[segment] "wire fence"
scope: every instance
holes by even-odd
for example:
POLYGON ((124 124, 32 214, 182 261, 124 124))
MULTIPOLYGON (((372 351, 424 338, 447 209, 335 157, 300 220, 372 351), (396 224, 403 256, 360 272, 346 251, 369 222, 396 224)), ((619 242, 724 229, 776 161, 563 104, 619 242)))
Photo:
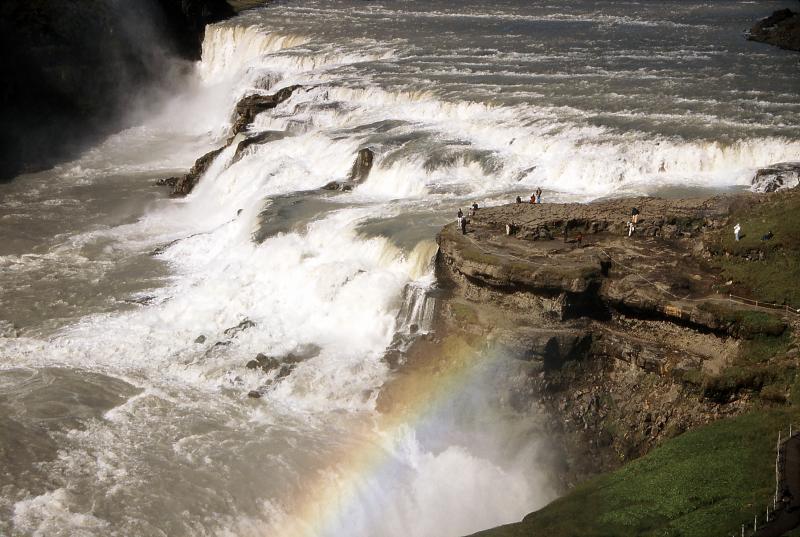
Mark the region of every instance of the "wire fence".
POLYGON ((779 310, 783 310, 787 313, 800 314, 800 309, 795 308, 787 304, 778 304, 751 299, 734 295, 729 293, 728 296, 729 300, 733 302, 737 302, 757 307, 779 310))
MULTIPOLYGON (((793 469, 787 468, 787 463, 789 444, 794 443, 793 449, 797 451, 797 442, 800 442, 800 436, 792 430, 792 425, 790 422, 788 435, 782 438, 782 431, 779 430, 776 446, 775 471, 775 486, 774 495, 767 504, 766 510, 762 512, 763 518, 754 513, 752 527, 749 522, 741 525, 741 537, 775 537, 783 535, 794 528, 800 525, 800 517, 796 511, 797 507, 795 497, 798 493, 798 484, 795 477, 790 483, 789 475, 793 469)), ((734 533, 733 537, 737 537, 734 533)))

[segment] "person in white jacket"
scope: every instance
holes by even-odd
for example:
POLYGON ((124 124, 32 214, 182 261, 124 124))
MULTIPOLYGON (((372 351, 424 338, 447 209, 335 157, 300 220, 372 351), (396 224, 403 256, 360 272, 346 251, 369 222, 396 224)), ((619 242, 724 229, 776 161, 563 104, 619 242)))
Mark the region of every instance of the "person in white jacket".
POLYGON ((738 241, 740 240, 741 225, 738 223, 734 226, 733 232, 734 231, 735 240, 738 241))

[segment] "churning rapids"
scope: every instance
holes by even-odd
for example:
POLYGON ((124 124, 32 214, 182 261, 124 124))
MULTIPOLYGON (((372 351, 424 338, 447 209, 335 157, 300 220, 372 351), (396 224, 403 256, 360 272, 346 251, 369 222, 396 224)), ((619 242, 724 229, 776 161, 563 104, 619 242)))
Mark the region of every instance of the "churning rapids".
POLYGON ((249 12, 208 29, 194 78, 137 126, 112 137, 74 162, 0 186, 0 532, 10 536, 457 536, 518 519, 556 496, 547 462, 552 459, 533 412, 515 413, 503 407, 496 364, 449 382, 447 398, 404 402, 414 410, 395 420, 377 414, 374 401, 391 372, 383 358, 387 348, 429 330, 436 284, 432 268, 435 232, 462 206, 506 202, 542 186, 546 202, 637 194, 745 188, 756 167, 800 158, 796 55, 743 40, 740 31, 768 10, 788 2, 532 2, 296 0, 249 12), (252 146, 234 163, 230 150, 222 153, 186 199, 167 199, 152 181, 178 173, 228 136, 234 103, 252 92, 270 93, 295 83, 304 87, 277 108, 257 116, 251 131, 283 131, 272 142, 252 146), (376 161, 368 180, 350 192, 325 192, 319 187, 347 176, 359 148, 373 149, 376 161), (300 363, 268 372, 245 367, 259 353, 300 363))

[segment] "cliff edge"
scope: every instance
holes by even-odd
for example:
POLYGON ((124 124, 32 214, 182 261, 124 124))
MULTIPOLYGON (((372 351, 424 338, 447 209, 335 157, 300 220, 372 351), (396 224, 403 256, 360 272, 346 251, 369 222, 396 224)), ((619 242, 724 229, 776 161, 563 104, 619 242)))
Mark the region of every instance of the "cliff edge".
MULTIPOLYGON (((441 288, 431 332, 418 338, 404 356, 390 352, 386 359, 398 368, 394 379, 380 392, 379 409, 394 413, 411 392, 424 391, 427 382, 435 392, 437 375, 481 361, 500 359, 507 374, 496 398, 512 412, 533 413, 542 416, 541 434, 551 446, 553 472, 563 491, 575 490, 552 505, 562 505, 589 484, 618 480, 628 494, 638 487, 645 496, 657 469, 661 479, 692 480, 680 470, 669 476, 671 457, 657 459, 670 445, 689 458, 694 439, 706 435, 742 433, 717 439, 732 453, 752 433, 753 412, 771 412, 768 424, 784 418, 800 397, 796 373, 798 365, 797 316, 800 248, 794 226, 799 225, 800 191, 794 189, 771 193, 677 200, 637 198, 582 204, 516 204, 480 209, 469 220, 464 235, 454 222, 440 231, 436 269, 441 288), (626 463, 634 460, 644 468, 641 481, 614 478, 617 472, 633 472, 626 463), (634 207, 639 211, 638 222, 629 237, 627 225, 634 207), (740 241, 734 240, 733 224, 741 223, 740 241), (661 460, 651 466, 639 461, 661 460)), ((706 506, 693 506, 690 481, 682 481, 673 495, 698 517, 711 511, 721 520, 748 509, 742 494, 729 492, 722 483, 711 486, 711 499, 700 493, 695 497, 706 506)), ((531 535, 531 528, 550 534, 546 507, 533 525, 523 524, 509 532, 494 530, 486 535, 531 535)), ((565 528, 607 527, 594 518, 577 525, 573 511, 565 528)), ((604 512, 570 504, 577 512, 602 518, 604 512)), ((643 517, 662 512, 664 506, 655 504, 638 512, 643 517)), ((662 529, 673 523, 667 519, 646 522, 662 529)), ((638 535, 637 531, 622 531, 623 524, 607 534, 638 535)), ((726 461, 714 459, 716 469, 726 461)), ((737 460, 753 455, 746 450, 737 460)))

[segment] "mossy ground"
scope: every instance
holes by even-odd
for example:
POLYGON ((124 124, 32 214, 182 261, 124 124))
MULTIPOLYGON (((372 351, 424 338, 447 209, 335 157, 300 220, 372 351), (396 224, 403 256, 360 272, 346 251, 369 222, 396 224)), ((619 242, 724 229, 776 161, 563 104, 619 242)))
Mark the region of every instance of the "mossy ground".
POLYGON ((765 202, 753 205, 742 203, 733 206, 730 221, 730 225, 716 235, 711 242, 710 249, 714 255, 711 263, 721 270, 726 279, 734 281, 734 291, 742 292, 756 299, 800 308, 800 229, 800 190, 777 194, 765 202), (739 242, 735 241, 731 225, 741 223, 743 236, 739 242), (761 238, 771 230, 773 238, 765 241, 761 238))
POLYGON ((568 494, 517 523, 478 533, 482 537, 548 536, 553 537, 698 536, 738 534, 741 524, 752 523, 755 514, 762 518, 774 491, 775 448, 779 429, 785 435, 790 423, 800 424, 800 408, 789 407, 778 409, 769 409, 722 421, 688 432, 665 443, 647 455, 614 472, 594 478, 578 486, 568 494))

